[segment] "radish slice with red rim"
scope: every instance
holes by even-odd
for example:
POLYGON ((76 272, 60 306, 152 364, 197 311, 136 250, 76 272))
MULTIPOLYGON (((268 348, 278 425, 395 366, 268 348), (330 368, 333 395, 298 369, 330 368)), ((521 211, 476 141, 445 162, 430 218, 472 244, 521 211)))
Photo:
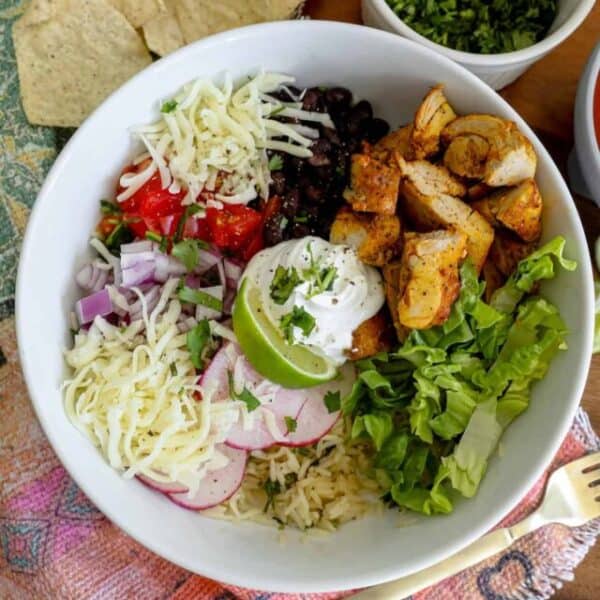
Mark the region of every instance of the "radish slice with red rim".
POLYGON ((208 472, 200 482, 198 490, 191 496, 186 492, 168 494, 169 498, 178 505, 193 510, 204 510, 215 506, 227 500, 239 489, 244 476, 247 459, 247 451, 230 448, 224 445, 217 445, 216 449, 226 455, 229 459, 229 463, 223 468, 208 472))
POLYGON ((148 476, 139 473, 136 477, 143 483, 154 490, 162 492, 166 494, 173 493, 187 493, 188 489, 187 487, 183 485, 176 482, 172 482, 168 483, 158 481, 148 476))

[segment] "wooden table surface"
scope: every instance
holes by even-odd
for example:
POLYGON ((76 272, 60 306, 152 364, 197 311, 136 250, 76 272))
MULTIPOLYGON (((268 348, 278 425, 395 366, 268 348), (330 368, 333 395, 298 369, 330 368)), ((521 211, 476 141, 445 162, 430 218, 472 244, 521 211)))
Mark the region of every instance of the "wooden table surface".
MULTIPOLYGON (((501 92, 502 96, 519 112, 536 132, 565 174, 567 156, 573 145, 573 112, 576 89, 583 67, 593 48, 600 40, 600 3, 597 3, 583 25, 563 44, 535 65, 520 78, 501 92)), ((600 544, 596 544, 575 572, 575 580, 565 585, 554 597, 559 600, 593 600, 600 597, 600 544)), ((307 0, 307 13, 313 18, 356 22, 360 22, 360 0, 307 0)), ((589 414, 595 430, 600 433, 600 354, 594 357, 582 404, 589 414)), ((589 199, 575 198, 590 244, 600 235, 600 212, 589 199)))

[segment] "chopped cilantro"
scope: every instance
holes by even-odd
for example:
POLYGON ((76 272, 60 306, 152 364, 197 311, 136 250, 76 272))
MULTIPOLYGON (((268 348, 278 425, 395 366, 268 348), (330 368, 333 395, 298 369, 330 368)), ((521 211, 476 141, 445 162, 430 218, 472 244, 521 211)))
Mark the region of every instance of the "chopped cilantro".
POLYGON ((287 432, 290 433, 295 432, 297 428, 297 422, 294 418, 289 416, 285 416, 285 423, 287 428, 287 432))
POLYGON ((167 101, 162 104, 161 111, 163 113, 170 113, 174 111, 178 105, 177 101, 172 99, 172 100, 167 101))
POLYGON ((241 401, 245 403, 249 413, 257 409, 261 404, 259 400, 245 387, 243 388, 242 392, 238 393, 236 392, 231 371, 228 371, 229 394, 232 399, 241 401))
POLYGON ((326 291, 330 291, 337 276, 337 270, 334 266, 322 267, 320 259, 315 259, 312 250, 312 246, 310 242, 307 246, 307 251, 309 255, 310 266, 303 270, 303 276, 312 283, 307 297, 311 298, 326 291))
POLYGON ((302 307, 299 307, 295 305, 291 312, 281 317, 280 324, 282 330, 285 338, 288 343, 293 344, 294 340, 293 331, 294 327, 300 328, 304 335, 307 336, 312 332, 316 324, 315 318, 302 307))
POLYGON ((263 488, 267 496, 267 501, 263 509, 263 512, 267 512, 269 508, 274 506, 275 497, 282 491, 280 483, 277 481, 272 481, 271 479, 267 479, 263 485, 263 488))
POLYGON ((119 222, 112 231, 106 238, 104 242, 107 249, 114 255, 119 256, 120 254, 120 248, 122 244, 131 243, 134 239, 133 233, 123 222, 119 222))
POLYGON ((191 204, 186 207, 178 223, 174 239, 177 242, 181 240, 186 222, 189 217, 196 214, 202 210, 201 206, 197 204, 191 204))
POLYGON ((276 304, 282 305, 288 300, 294 288, 302 282, 295 267, 292 267, 287 269, 280 265, 277 268, 270 286, 270 296, 276 304))
POLYGON ((294 222, 297 223, 307 223, 309 219, 308 215, 304 214, 300 214, 302 215, 296 215, 294 218, 294 222))
POLYGON ((214 310, 221 312, 223 308, 223 301, 199 289, 194 289, 184 285, 178 290, 178 297, 182 302, 202 305, 214 310))
POLYGON ((283 167, 283 160, 281 156, 277 154, 274 154, 270 159, 268 165, 268 167, 270 171, 277 171, 282 169, 283 167))
POLYGON ((201 240, 190 239, 186 239, 179 242, 174 245, 171 252, 173 256, 182 262, 188 271, 193 271, 198 264, 200 255, 198 249, 207 247, 207 244, 201 240))
POLYGON ((104 199, 100 200, 101 210, 102 214, 107 215, 121 214, 122 211, 119 205, 104 199))
POLYGON ((340 410, 341 402, 341 396, 339 391, 334 392, 328 391, 324 397, 324 403, 329 413, 332 413, 340 410))
POLYGON ((209 323, 207 319, 203 319, 192 329, 187 333, 186 340, 188 350, 190 354, 190 358, 195 368, 199 370, 204 369, 204 363, 205 351, 210 343, 212 342, 212 337, 209 323))
POLYGON ((437 2, 430 0, 386 0, 389 5, 403 22, 420 34, 441 45, 462 51, 483 54, 511 52, 533 45, 546 35, 555 18, 557 11, 557 0, 450 0, 437 2))

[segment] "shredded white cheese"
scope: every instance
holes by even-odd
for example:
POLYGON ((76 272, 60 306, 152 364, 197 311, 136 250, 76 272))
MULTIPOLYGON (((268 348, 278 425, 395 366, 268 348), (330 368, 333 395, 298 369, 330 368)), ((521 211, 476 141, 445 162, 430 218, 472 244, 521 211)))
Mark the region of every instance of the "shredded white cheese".
POLYGON ((181 315, 181 305, 174 295, 176 279, 165 284, 158 304, 150 314, 141 293, 143 319, 134 322, 126 328, 115 327, 98 316, 88 331, 81 331, 76 335, 74 348, 66 352, 66 361, 73 371, 71 379, 65 382, 65 406, 68 417, 99 449, 113 467, 122 470, 125 477, 142 474, 163 482, 178 482, 188 487, 192 495, 206 471, 225 466, 227 458, 215 451, 215 445, 224 441, 228 431, 239 418, 239 403, 230 401, 212 403, 210 390, 202 389, 186 348, 186 335, 179 332, 177 325, 181 315))
MULTIPOLYGON (((152 159, 142 173, 125 173, 119 182, 124 189, 116 199, 123 201, 129 198, 159 170, 163 188, 188 190, 182 204, 190 204, 198 201, 198 195, 203 191, 216 191, 215 197, 220 203, 245 204, 257 197, 267 198, 271 179, 266 149, 276 150, 300 157, 309 157, 313 155, 309 148, 318 133, 315 129, 271 119, 276 114, 318 123, 335 128, 328 114, 303 111, 299 102, 282 102, 268 94, 285 88, 285 84, 294 82, 294 77, 273 73, 261 72, 236 89, 229 74, 225 75, 223 84, 218 85, 208 80, 200 79, 185 86, 169 104, 157 122, 136 128, 133 132, 144 144, 145 150, 142 157, 152 159)), ((142 162, 139 156, 133 164, 142 162)))

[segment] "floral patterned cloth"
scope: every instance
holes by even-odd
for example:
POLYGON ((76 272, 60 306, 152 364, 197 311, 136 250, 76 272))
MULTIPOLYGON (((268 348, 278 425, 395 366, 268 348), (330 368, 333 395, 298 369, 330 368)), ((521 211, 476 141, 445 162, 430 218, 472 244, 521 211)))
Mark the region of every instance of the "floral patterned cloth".
MULTIPOLYGON (((194 575, 152 554, 111 524, 87 499, 61 466, 41 431, 31 408, 18 362, 14 326, 14 287, 20 242, 29 213, 45 174, 71 132, 30 126, 25 119, 19 99, 17 71, 10 32, 12 23, 23 10, 20 0, 0 0, 0 539, 0 599, 55 599, 66 600, 135 598, 181 600, 186 599, 243 600, 280 599, 286 596, 234 588, 194 575)), ((416 595, 417 600, 547 598, 565 580, 571 578, 574 570, 600 532, 600 520, 574 530, 559 526, 550 526, 521 540, 509 551, 416 595)), ((550 470, 587 452, 600 449, 600 441, 591 429, 585 413, 580 411, 550 470)), ((545 475, 501 525, 517 522, 535 507, 543 492, 545 475)), ((303 598, 337 598, 343 594, 311 595, 303 598)))

